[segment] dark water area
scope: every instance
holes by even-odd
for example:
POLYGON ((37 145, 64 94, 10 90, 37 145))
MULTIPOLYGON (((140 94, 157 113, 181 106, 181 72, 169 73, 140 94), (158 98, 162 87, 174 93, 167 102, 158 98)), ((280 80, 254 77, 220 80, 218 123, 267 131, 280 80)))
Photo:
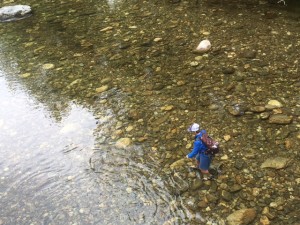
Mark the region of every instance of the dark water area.
MULTIPOLYGON (((43 1, 29 0, 25 3, 33 8, 33 16, 24 19, 0 24, 0 155, 0 224, 221 224, 230 224, 234 212, 243 209, 250 210, 246 218, 250 224, 296 224, 299 220, 300 148, 300 77, 299 70, 300 28, 299 1, 286 1, 286 5, 261 1, 194 1, 166 1, 111 0, 65 1, 61 0, 43 1), (222 168, 218 176, 212 181, 203 181, 199 172, 189 169, 195 162, 184 157, 191 151, 193 137, 185 131, 192 122, 197 122, 222 144, 222 152, 213 159, 212 168, 222 168), (200 54, 194 51, 200 41, 209 39, 212 46, 208 52, 200 54)), ((5 0, 0 5, 26 4, 20 1, 5 0)))

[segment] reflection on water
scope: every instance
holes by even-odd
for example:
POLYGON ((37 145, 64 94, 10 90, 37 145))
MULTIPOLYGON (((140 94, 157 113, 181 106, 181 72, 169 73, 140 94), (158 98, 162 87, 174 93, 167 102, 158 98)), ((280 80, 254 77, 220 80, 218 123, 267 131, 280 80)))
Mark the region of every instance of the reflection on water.
MULTIPOLYGON (((18 83, 11 80, 9 88, 4 72, 0 70, 0 119, 0 154, 2 155, 0 163, 0 173, 1 205, 7 207, 1 207, 1 224, 113 224, 117 223, 126 224, 143 224, 151 222, 160 223, 170 217, 170 211, 178 211, 175 202, 172 206, 172 197, 165 190, 164 181, 151 169, 143 162, 139 163, 142 151, 139 146, 134 146, 128 150, 121 151, 107 145, 101 145, 101 149, 95 149, 94 140, 94 130, 97 122, 91 112, 73 103, 58 122, 49 112, 24 92, 18 83), (97 171, 91 169, 95 160, 97 171), (93 155, 93 162, 90 161, 93 155)), ((113 126, 115 122, 112 113, 109 109, 103 118, 98 116, 98 124, 104 129, 113 126)))

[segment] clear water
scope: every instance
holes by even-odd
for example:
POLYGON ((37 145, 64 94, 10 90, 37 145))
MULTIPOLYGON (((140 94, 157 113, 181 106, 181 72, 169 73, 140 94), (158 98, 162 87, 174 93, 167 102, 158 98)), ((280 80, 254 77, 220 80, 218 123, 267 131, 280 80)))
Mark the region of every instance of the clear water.
MULTIPOLYGON (((204 186, 203 190, 180 190, 179 186, 187 186, 198 177, 185 171, 186 177, 169 169, 170 165, 185 156, 190 150, 191 137, 184 132, 189 124, 200 118, 202 124, 215 123, 208 129, 222 140, 224 135, 242 133, 233 144, 223 143, 233 163, 245 158, 239 151, 239 143, 244 143, 247 149, 265 149, 261 159, 273 154, 282 154, 281 147, 277 146, 278 139, 269 137, 270 133, 287 132, 296 144, 300 140, 296 138, 298 126, 297 113, 299 106, 299 56, 299 16, 280 7, 239 3, 231 7, 217 1, 205 2, 195 5, 193 1, 186 1, 176 4, 165 1, 40 1, 31 0, 27 3, 33 7, 33 16, 16 22, 0 24, 0 179, 0 224, 199 224, 205 216, 220 225, 229 212, 223 209, 221 204, 194 210, 187 207, 186 200, 191 196, 201 200, 209 187, 204 186), (285 130, 259 121, 257 117, 250 114, 240 118, 229 116, 224 105, 264 104, 274 97, 284 103, 288 112, 292 112, 295 122, 285 130), (211 38, 215 49, 212 54, 204 55, 200 60, 191 52, 202 38, 211 38), (257 49, 260 60, 235 58, 235 52, 249 47, 257 49), (231 65, 243 72, 242 76, 229 76, 222 74, 222 68, 231 65), (118 149, 115 144, 122 137, 129 137, 133 142, 127 149, 118 149), (96 88, 109 85, 109 90, 103 93, 97 93, 96 88), (259 130, 258 140, 253 140, 253 134, 259 130), (198 67, 189 66, 195 61, 199 63, 198 67), (218 107, 217 111, 211 110, 211 106, 218 107), (228 88, 234 83, 235 90, 228 88), (175 110, 166 110, 171 105, 175 110), (253 13, 248 15, 249 6, 253 13)), ((276 198, 280 191, 261 204, 258 197, 254 200, 242 199, 237 208, 255 204, 260 210, 276 198)), ((256 187, 266 191, 264 184, 272 185, 258 179, 256 187)), ((286 219, 284 211, 276 218, 280 223, 286 219)), ((258 168, 257 163, 250 160, 248 169, 258 168)), ((289 152, 297 160, 298 155, 294 149, 289 152)), ((233 173, 230 167, 226 169, 229 177, 233 173)), ((4 1, 4 5, 18 2, 4 1)), ((295 191, 296 183, 290 182, 292 186, 295 191)))

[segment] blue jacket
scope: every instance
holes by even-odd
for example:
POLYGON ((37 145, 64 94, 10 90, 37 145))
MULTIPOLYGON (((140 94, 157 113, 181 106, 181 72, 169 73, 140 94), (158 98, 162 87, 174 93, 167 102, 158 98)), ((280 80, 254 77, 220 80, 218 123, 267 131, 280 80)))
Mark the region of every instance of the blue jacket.
POLYGON ((193 149, 188 155, 188 158, 193 158, 198 154, 204 154, 207 149, 207 148, 201 140, 202 134, 207 132, 205 130, 201 130, 200 133, 195 136, 195 139, 193 149))

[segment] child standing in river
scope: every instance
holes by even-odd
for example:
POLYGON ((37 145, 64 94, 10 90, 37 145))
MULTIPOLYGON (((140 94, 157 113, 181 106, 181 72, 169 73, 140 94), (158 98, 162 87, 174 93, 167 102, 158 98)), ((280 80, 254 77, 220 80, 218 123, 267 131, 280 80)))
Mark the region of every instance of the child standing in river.
POLYGON ((200 125, 196 123, 193 123, 188 129, 188 131, 192 133, 194 136, 194 143, 192 151, 185 157, 190 158, 196 158, 197 164, 196 168, 200 170, 203 175, 203 180, 207 180, 212 179, 212 175, 208 171, 210 166, 211 160, 211 156, 205 153, 208 149, 201 139, 202 135, 207 132, 204 130, 200 130, 200 125))

